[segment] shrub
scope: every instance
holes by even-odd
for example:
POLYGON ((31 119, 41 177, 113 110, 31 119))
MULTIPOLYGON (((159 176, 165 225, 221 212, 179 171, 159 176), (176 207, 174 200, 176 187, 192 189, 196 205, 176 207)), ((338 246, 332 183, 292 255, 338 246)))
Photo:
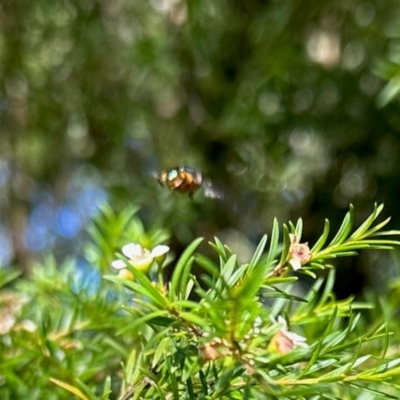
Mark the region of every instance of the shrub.
MULTIPOLYGON (((166 246, 157 247, 169 237, 165 231, 155 228, 146 231, 132 208, 115 215, 109 207, 104 207, 91 229, 92 242, 85 246, 87 264, 83 268, 77 260, 68 261, 59 267, 52 257, 35 267, 30 278, 17 280, 13 287, 4 285, 17 276, 9 271, 1 275, 2 291, 0 391, 1 398, 57 399, 70 398, 71 393, 82 399, 352 399, 395 398, 399 390, 400 355, 387 325, 376 311, 383 305, 388 318, 394 317, 399 295, 371 297, 369 303, 356 301, 352 298, 337 300, 333 292, 335 269, 329 263, 335 258, 351 256, 364 249, 390 250, 400 242, 387 238, 400 232, 382 230, 390 220, 375 223, 384 206, 375 206, 372 213, 359 228, 353 231, 354 211, 351 207, 335 237, 328 244, 329 224, 326 220, 322 235, 312 248, 302 240, 302 222, 284 224, 282 230, 275 219, 270 240, 263 236, 250 262, 239 264, 235 253, 216 238, 210 244, 217 257, 207 257, 197 250, 203 239, 199 237, 189 245, 175 263, 166 246), (305 275, 315 280, 307 291, 299 293, 298 278, 305 275), (173 262, 173 273, 167 281, 164 269, 173 262), (109 274, 111 264, 118 268, 118 274, 109 274)), ((400 285, 394 284, 392 290, 398 292, 400 285)))

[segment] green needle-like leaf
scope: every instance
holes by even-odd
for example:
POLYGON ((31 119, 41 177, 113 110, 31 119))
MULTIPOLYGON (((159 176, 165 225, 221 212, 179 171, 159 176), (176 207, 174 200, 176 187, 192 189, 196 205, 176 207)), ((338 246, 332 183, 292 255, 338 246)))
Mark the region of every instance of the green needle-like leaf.
POLYGON ((184 275, 185 269, 190 269, 192 256, 195 251, 200 244, 203 240, 203 238, 198 238, 191 243, 185 250, 178 261, 175 267, 172 277, 170 287, 169 295, 170 299, 184 298, 185 290, 180 285, 189 276, 187 271, 184 275))
POLYGON ((121 335, 122 334, 129 331, 133 332, 137 329, 136 328, 142 325, 145 323, 151 324, 151 320, 152 320, 158 317, 170 315, 169 314, 167 310, 161 310, 159 311, 153 312, 145 315, 142 317, 135 320, 134 322, 123 327, 117 334, 121 335))
POLYGON ((258 263, 264 251, 267 241, 268 238, 267 235, 263 235, 263 236, 260 242, 257 247, 255 252, 250 262, 249 266, 249 270, 250 270, 255 267, 258 263))
POLYGON ((378 206, 375 203, 374 208, 374 209, 372 213, 367 219, 350 237, 350 239, 357 239, 355 240, 362 238, 372 224, 381 212, 383 208, 383 204, 378 206))
POLYGON ((300 375, 300 377, 304 376, 307 373, 317 360, 322 349, 324 339, 326 338, 331 331, 337 315, 338 310, 339 309, 335 308, 330 319, 326 328, 325 328, 324 332, 318 342, 316 347, 313 352, 311 359, 303 370, 300 375))
POLYGON ((290 246, 290 242, 289 231, 286 225, 284 223, 283 228, 283 247, 281 256, 279 264, 283 265, 285 262, 288 256, 290 246))
POLYGON ((354 218, 354 210, 352 205, 350 205, 350 209, 348 213, 346 215, 342 223, 342 224, 334 238, 329 245, 329 247, 332 247, 339 244, 343 243, 346 239, 350 233, 351 230, 353 226, 354 218))
POLYGON ((326 219, 325 221, 324 228, 323 232, 321 236, 311 250, 312 253, 317 253, 321 250, 325 243, 328 237, 330 228, 330 224, 328 220, 326 219))

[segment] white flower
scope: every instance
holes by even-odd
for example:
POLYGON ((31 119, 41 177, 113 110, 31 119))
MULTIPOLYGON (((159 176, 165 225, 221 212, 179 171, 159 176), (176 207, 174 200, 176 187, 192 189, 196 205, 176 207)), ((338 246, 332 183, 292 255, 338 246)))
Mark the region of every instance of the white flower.
POLYGON ((306 348, 309 346, 306 342, 306 338, 302 336, 288 330, 287 324, 286 320, 282 317, 278 315, 278 321, 282 326, 280 330, 275 334, 271 341, 270 346, 271 350, 283 355, 288 353, 294 349, 299 347, 306 348))
MULTIPOLYGON (((119 259, 115 260, 111 263, 112 267, 118 270, 122 271, 128 268, 128 263, 140 271, 146 273, 148 272, 153 261, 154 260, 161 266, 165 260, 167 254, 169 250, 169 247, 165 245, 159 245, 154 248, 150 251, 138 244, 134 243, 130 243, 123 246, 121 250, 123 254, 128 260, 126 261, 119 259)), ((120 275, 123 276, 124 272, 120 275)))
POLYGON ((298 270, 312 258, 312 254, 309 248, 308 243, 299 243, 299 239, 297 235, 289 234, 290 240, 289 257, 290 255, 289 263, 292 267, 294 271, 298 270))
POLYGON ((152 263, 153 259, 150 253, 150 251, 135 243, 130 243, 123 246, 121 250, 124 255, 128 258, 128 263, 139 270, 143 272, 147 273, 152 263))

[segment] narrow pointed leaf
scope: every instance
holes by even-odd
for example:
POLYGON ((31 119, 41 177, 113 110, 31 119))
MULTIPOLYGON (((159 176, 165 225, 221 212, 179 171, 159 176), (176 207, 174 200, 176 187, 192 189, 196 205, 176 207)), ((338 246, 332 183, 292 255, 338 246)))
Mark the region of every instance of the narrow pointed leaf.
POLYGON ((194 256, 190 257, 185 268, 183 269, 181 279, 179 290, 179 294, 182 299, 186 299, 188 282, 190 278, 191 270, 193 264, 194 256))
POLYGON ((140 370, 143 375, 148 377, 152 383, 152 388, 153 386, 156 390, 158 394, 158 398, 162 400, 166 400, 166 397, 164 391, 160 386, 158 382, 158 380, 159 378, 151 371, 149 369, 141 368, 141 370, 140 370))
POLYGON ((284 223, 283 228, 283 245, 282 252, 280 260, 280 264, 283 265, 286 260, 288 256, 290 245, 290 241, 289 232, 287 227, 284 223))
POLYGON ((89 399, 90 400, 98 400, 98 398, 89 386, 84 383, 84 382, 79 379, 76 379, 76 382, 80 387, 82 389, 85 391, 89 399))
POLYGON ((179 316, 187 321, 204 328, 208 326, 207 322, 196 314, 187 312, 181 312, 180 311, 179 316))
POLYGON ((195 262, 198 264, 207 272, 213 277, 217 277, 220 275, 220 271, 216 264, 208 258, 201 254, 196 254, 194 257, 195 262))
POLYGON ((337 245, 345 241, 349 234, 353 226, 354 220, 354 209, 352 205, 350 205, 350 210, 347 212, 342 224, 334 238, 329 245, 329 247, 337 245))
POLYGON ((129 385, 133 385, 137 382, 140 375, 140 370, 143 360, 144 355, 143 354, 143 350, 141 347, 137 346, 132 351, 129 357, 125 372, 126 380, 127 381, 129 385))
POLYGON ((216 236, 214 239, 215 243, 210 243, 211 246, 215 249, 222 259, 224 261, 226 261, 228 257, 227 258, 226 250, 224 246, 221 242, 216 236))
POLYGON ((151 320, 160 317, 169 315, 169 312, 166 310, 162 310, 154 312, 145 315, 142 317, 137 319, 132 323, 125 326, 121 329, 118 331, 118 335, 128 331, 135 331, 135 329, 145 323, 151 323, 151 320))
POLYGON ((153 357, 151 366, 153 370, 159 362, 163 356, 167 354, 167 349, 169 348, 170 344, 170 340, 168 337, 164 337, 159 344, 156 349, 153 357))
POLYGON ((365 386, 356 384, 354 383, 350 383, 350 386, 354 387, 355 389, 356 387, 359 392, 359 393, 363 393, 368 392, 372 394, 377 395, 383 398, 396 400, 400 399, 396 396, 390 395, 390 394, 379 391, 374 389, 369 386, 365 386))
POLYGON ((364 234, 369 228, 381 212, 383 208, 383 204, 382 204, 378 206, 375 203, 374 209, 372 213, 367 219, 350 237, 350 239, 356 239, 361 238, 364 234))
MULTIPOLYGON (((368 237, 374 235, 375 235, 375 233, 379 231, 390 222, 391 218, 392 217, 388 217, 388 218, 376 225, 370 229, 366 232, 365 232, 364 236, 368 237)), ((399 234, 398 232, 397 235, 399 234)))
POLYGON ((317 306, 317 308, 319 308, 323 306, 331 295, 332 294, 333 288, 335 281, 335 270, 332 270, 328 275, 328 277, 325 284, 324 290, 317 306))
POLYGON ((221 276, 225 282, 228 282, 230 280, 234 270, 236 266, 236 263, 237 259, 236 255, 232 255, 227 261, 223 268, 221 272, 221 276))
POLYGON ((149 298, 156 304, 164 308, 167 304, 165 297, 153 286, 145 275, 139 271, 132 267, 129 269, 131 269, 140 283, 124 279, 119 278, 113 275, 107 275, 103 277, 103 278, 119 284, 121 284, 133 290, 134 292, 149 298))
POLYGON ((317 346, 313 352, 312 356, 310 360, 303 370, 300 376, 304 376, 310 369, 317 360, 322 349, 323 342, 326 337, 330 332, 331 334, 332 327, 336 319, 338 309, 336 307, 322 335, 317 344, 317 346))
POLYGON ((197 248, 203 240, 203 238, 198 238, 192 242, 185 250, 178 261, 176 266, 172 275, 171 284, 170 288, 169 295, 171 299, 178 298, 180 294, 179 291, 179 286, 182 280, 182 276, 185 268, 190 267, 190 260, 193 254, 197 248))
POLYGON ((278 222, 276 218, 274 218, 273 225, 273 227, 271 237, 269 250, 268 255, 266 262, 268 266, 272 264, 273 261, 275 256, 278 252, 279 238, 279 226, 278 222))
POLYGON ((302 237, 303 227, 303 222, 302 218, 299 218, 296 225, 295 230, 295 234, 300 238, 302 237))
POLYGON ((264 251, 267 241, 268 238, 267 235, 263 235, 263 236, 260 242, 257 247, 255 252, 250 262, 249 269, 251 269, 255 267, 258 263, 264 251))
POLYGON ((69 384, 54 378, 49 378, 50 381, 60 387, 61 387, 66 390, 73 394, 79 398, 83 400, 90 400, 81 390, 69 384))
POLYGON ((318 253, 323 247, 328 237, 330 229, 330 225, 329 220, 326 219, 325 221, 324 228, 323 232, 321 236, 315 244, 311 250, 312 253, 318 253))
POLYGON ((111 393, 111 378, 109 375, 106 379, 102 395, 101 400, 108 400, 111 393))

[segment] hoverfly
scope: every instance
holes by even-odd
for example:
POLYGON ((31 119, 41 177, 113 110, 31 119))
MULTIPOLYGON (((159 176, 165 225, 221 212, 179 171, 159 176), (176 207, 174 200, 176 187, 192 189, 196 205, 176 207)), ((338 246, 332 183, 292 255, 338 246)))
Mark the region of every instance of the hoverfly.
POLYGON ((203 176, 201 172, 191 167, 182 164, 177 167, 161 171, 157 178, 160 184, 167 187, 171 190, 183 193, 187 193, 189 197, 193 197, 193 194, 201 187, 203 187, 205 196, 212 198, 221 198, 222 196, 220 192, 215 189, 209 180, 203 178, 203 176))

